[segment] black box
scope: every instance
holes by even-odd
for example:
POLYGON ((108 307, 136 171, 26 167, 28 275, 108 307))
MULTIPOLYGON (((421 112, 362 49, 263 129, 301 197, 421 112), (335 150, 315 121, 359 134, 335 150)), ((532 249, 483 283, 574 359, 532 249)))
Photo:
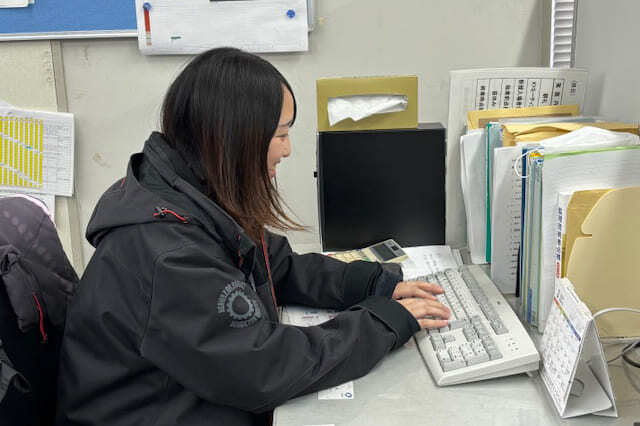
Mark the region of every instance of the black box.
POLYGON ((340 132, 322 132, 318 134, 317 164, 319 219, 323 251, 347 250, 364 247, 391 238, 404 247, 428 245, 441 245, 445 243, 445 130, 440 123, 419 124, 417 129, 402 129, 340 132))

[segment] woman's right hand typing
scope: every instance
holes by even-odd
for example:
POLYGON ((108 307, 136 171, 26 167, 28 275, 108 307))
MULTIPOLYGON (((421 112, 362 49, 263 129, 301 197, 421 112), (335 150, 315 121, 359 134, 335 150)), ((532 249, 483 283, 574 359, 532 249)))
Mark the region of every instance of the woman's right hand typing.
POLYGON ((450 309, 438 301, 426 298, 403 298, 396 301, 399 303, 416 319, 422 329, 442 328, 448 324, 447 320, 450 316, 450 309))

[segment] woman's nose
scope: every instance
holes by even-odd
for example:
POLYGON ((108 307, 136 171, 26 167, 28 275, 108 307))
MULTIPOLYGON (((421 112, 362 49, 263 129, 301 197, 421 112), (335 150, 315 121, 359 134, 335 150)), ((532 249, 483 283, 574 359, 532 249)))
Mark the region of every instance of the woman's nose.
POLYGON ((291 154, 291 144, 289 138, 287 138, 284 143, 283 146, 282 156, 286 158, 287 157, 291 154))

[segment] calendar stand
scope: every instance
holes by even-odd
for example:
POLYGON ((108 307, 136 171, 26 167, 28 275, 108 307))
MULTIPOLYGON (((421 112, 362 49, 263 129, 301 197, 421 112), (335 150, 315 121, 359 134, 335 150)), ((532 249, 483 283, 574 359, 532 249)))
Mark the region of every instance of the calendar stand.
POLYGON ((541 339, 540 350, 542 361, 540 375, 559 414, 563 419, 588 414, 592 414, 613 417, 618 417, 614 395, 604 354, 593 318, 588 308, 578 298, 570 281, 565 278, 557 281, 553 302, 544 334, 541 339))

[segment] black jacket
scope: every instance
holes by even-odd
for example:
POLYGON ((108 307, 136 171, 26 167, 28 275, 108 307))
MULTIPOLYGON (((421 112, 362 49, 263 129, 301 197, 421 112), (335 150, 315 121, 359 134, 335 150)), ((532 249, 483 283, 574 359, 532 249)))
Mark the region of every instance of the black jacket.
POLYGON ((61 358, 58 425, 256 425, 261 414, 296 396, 332 386, 365 375, 387 352, 403 344, 418 328, 417 322, 400 304, 388 298, 400 277, 384 269, 378 264, 362 262, 347 264, 318 254, 296 255, 283 237, 267 233, 267 246, 277 302, 345 310, 334 319, 320 326, 305 328, 279 324, 261 247, 254 244, 232 218, 202 192, 202 181, 178 152, 171 149, 157 132, 146 142, 143 153, 132 155, 126 177, 107 190, 96 206, 86 236, 96 248, 69 308, 61 358))

